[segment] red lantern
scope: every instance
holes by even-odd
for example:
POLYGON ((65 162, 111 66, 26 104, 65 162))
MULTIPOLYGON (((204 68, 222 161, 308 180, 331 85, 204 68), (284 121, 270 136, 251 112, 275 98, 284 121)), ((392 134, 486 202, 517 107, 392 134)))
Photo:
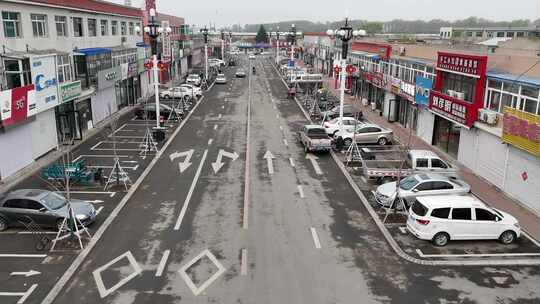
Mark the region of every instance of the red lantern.
POLYGON ((166 65, 162 62, 159 62, 158 64, 158 68, 161 70, 165 70, 166 69, 166 65))
POLYGON ((144 67, 148 70, 152 69, 153 65, 153 62, 151 61, 147 61, 144 63, 144 67))
POLYGON ((354 73, 356 70, 356 68, 352 65, 348 65, 346 69, 347 73, 350 74, 354 73))
POLYGON ((336 74, 340 72, 341 72, 342 68, 341 67, 336 65, 335 67, 334 65, 334 71, 336 74))

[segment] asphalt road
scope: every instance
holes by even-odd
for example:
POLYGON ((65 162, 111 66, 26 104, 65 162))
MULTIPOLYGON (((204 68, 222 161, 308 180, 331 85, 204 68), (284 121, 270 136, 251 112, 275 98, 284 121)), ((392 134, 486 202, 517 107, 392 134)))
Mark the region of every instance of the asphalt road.
MULTIPOLYGON (((538 267, 429 267, 409 263, 398 258, 390 248, 331 157, 323 154, 307 160, 302 147, 296 140, 296 132, 306 121, 296 103, 286 99, 286 90, 274 69, 263 57, 254 61, 258 73, 245 79, 233 79, 234 68, 227 70, 229 84, 214 87, 173 140, 139 187, 53 302, 58 304, 79 303, 258 303, 487 303, 538 303, 540 299, 540 272, 538 267), (191 149, 193 154, 188 162, 183 162, 188 155, 191 149)), ((40 303, 38 296, 24 303, 40 303)))

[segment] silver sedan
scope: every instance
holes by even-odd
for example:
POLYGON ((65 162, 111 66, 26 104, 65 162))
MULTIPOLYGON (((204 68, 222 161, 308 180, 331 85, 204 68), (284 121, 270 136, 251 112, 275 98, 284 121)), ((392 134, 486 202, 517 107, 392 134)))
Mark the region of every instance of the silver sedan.
POLYGON ((365 123, 357 125, 356 130, 352 129, 346 129, 342 131, 344 132, 339 131, 334 134, 334 139, 336 140, 341 137, 343 139, 346 146, 352 144, 353 140, 353 135, 357 143, 364 144, 368 144, 375 143, 381 145, 385 145, 391 143, 393 139, 393 134, 391 130, 388 130, 374 124, 365 123))

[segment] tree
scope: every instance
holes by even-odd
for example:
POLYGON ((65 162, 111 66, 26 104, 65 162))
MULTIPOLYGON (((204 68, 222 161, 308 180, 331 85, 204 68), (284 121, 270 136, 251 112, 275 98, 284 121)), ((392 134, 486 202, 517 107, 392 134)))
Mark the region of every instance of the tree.
POLYGON ((268 35, 266 31, 264 26, 262 25, 260 25, 259 29, 255 38, 256 43, 268 43, 268 35))

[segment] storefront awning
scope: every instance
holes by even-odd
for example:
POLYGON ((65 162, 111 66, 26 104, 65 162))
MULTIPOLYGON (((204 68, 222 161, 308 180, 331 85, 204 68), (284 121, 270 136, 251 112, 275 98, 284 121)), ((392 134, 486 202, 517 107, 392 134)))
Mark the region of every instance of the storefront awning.
POLYGON ((105 53, 113 51, 109 48, 86 48, 84 49, 76 49, 75 48, 74 53, 82 54, 83 55, 90 56, 105 53))
POLYGON ((531 78, 531 77, 515 75, 506 73, 492 72, 487 72, 487 75, 488 79, 494 79, 494 78, 499 80, 506 81, 514 82, 526 85, 540 87, 540 79, 538 78, 531 78))

